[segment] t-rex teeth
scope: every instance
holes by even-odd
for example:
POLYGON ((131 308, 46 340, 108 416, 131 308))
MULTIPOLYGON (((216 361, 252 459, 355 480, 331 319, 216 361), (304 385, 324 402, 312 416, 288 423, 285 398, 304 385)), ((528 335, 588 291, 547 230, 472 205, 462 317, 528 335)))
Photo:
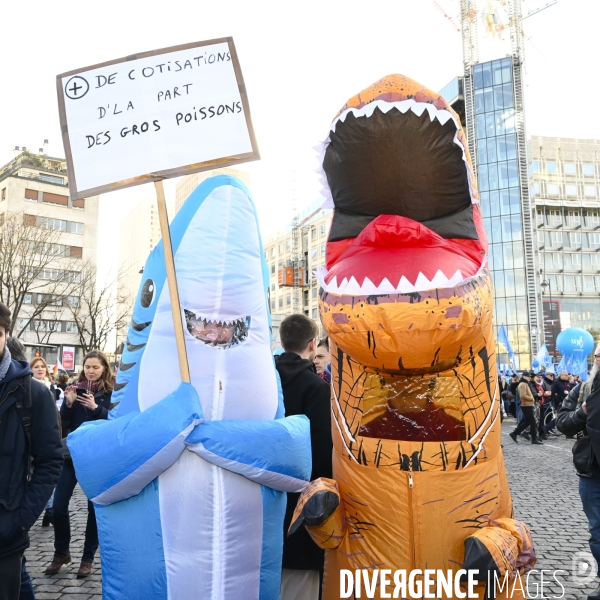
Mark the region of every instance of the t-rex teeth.
POLYGON ((326 292, 338 295, 348 295, 359 296, 382 295, 402 293, 402 294, 428 291, 434 289, 452 288, 465 283, 471 279, 480 275, 485 265, 483 264, 475 275, 471 277, 464 278, 460 270, 456 271, 453 276, 449 278, 439 269, 431 280, 421 272, 414 283, 408 280, 406 276, 402 276, 396 287, 387 278, 383 279, 380 284, 376 286, 367 276, 360 285, 355 277, 345 278, 338 285, 338 279, 335 275, 330 282, 326 282, 327 269, 323 267, 319 268, 315 273, 320 285, 326 292))

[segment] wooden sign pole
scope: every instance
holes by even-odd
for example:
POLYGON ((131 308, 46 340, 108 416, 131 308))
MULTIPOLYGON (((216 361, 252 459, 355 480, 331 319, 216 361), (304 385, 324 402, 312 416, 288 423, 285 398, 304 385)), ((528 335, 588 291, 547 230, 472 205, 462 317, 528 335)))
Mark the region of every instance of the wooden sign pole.
POLYGON ((167 279, 169 290, 175 337, 181 377, 181 382, 191 383, 187 353, 185 342, 183 325, 180 304, 171 239, 163 184, 162 180, 155 182, 157 197, 158 212, 162 237, 167 279))

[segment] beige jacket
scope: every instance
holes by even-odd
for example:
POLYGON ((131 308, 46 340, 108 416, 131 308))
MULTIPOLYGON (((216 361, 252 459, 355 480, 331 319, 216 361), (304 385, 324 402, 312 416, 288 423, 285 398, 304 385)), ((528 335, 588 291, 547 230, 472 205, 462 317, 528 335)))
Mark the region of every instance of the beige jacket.
POLYGON ((530 388, 528 383, 526 381, 522 381, 517 388, 519 396, 521 406, 535 406, 535 399, 530 388))

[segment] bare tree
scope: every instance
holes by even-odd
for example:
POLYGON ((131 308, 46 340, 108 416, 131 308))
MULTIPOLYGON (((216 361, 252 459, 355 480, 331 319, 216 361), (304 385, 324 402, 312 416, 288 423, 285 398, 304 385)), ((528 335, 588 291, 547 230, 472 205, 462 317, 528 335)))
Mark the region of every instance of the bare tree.
POLYGON ((127 327, 131 313, 132 300, 122 292, 123 285, 118 285, 125 275, 120 273, 116 278, 106 280, 102 285, 97 285, 97 269, 91 265, 87 265, 83 270, 79 290, 79 302, 68 307, 72 318, 78 329, 79 342, 82 347, 84 354, 93 349, 104 349, 112 334, 127 327))
MULTIPOLYGON (((80 260, 70 258, 70 247, 59 244, 61 232, 52 228, 52 220, 20 213, 0 215, 0 301, 7 305, 12 312, 11 333, 19 338, 32 323, 37 324, 46 310, 54 311, 61 302, 60 298, 67 298, 78 284, 80 260)), ((43 333, 52 334, 52 330, 43 333)))

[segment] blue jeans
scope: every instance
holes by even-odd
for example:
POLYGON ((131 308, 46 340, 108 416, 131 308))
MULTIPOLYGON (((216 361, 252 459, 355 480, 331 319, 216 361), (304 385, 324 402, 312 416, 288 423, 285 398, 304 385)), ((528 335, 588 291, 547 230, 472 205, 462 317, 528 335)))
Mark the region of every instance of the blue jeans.
MULTIPOLYGON (((71 538, 69 510, 69 503, 77 482, 74 466, 71 460, 65 460, 58 483, 55 490, 53 506, 54 515, 55 553, 60 558, 70 553, 69 547, 71 538)), ((88 499, 88 513, 82 561, 93 562, 95 553, 99 544, 97 526, 93 504, 88 499)))
POLYGON ((600 576, 600 471, 594 469, 592 477, 579 477, 579 491, 584 511, 588 521, 588 526, 591 536, 589 542, 591 552, 595 559, 598 567, 598 576, 600 576))
POLYGON ((20 589, 19 600, 35 600, 35 595, 32 582, 26 568, 26 559, 23 555, 21 566, 21 584, 20 589))

